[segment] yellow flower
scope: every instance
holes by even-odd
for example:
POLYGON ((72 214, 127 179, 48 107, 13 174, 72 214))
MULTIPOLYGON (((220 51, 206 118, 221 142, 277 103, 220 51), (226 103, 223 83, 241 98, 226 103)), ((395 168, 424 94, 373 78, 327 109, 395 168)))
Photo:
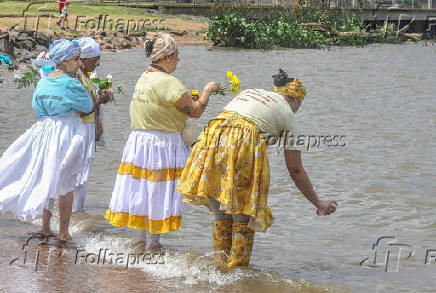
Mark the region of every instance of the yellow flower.
POLYGON ((240 87, 240 82, 236 75, 233 76, 233 81, 231 87, 234 94, 235 94, 240 90, 241 86, 240 87))
POLYGON ((229 83, 231 84, 231 88, 234 94, 235 94, 239 91, 241 87, 240 82, 237 76, 232 73, 231 71, 227 71, 227 75, 229 83))

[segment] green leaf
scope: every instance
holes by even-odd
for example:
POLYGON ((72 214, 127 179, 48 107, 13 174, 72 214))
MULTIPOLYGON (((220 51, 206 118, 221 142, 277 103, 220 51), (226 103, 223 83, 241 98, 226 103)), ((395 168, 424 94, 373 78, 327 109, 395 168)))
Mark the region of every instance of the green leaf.
POLYGON ((102 81, 98 78, 92 78, 91 81, 95 84, 100 84, 101 82, 102 81))

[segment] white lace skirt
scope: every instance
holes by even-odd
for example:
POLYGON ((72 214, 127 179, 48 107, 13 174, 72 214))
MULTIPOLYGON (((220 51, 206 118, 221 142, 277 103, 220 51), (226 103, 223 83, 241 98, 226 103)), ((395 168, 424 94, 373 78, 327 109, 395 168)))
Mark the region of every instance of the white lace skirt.
POLYGON ((81 169, 83 168, 85 151, 84 144, 85 128, 78 114, 74 112, 61 117, 45 117, 39 120, 13 143, 3 154, 0 160, 0 212, 10 212, 21 220, 32 220, 42 215, 43 209, 49 206, 49 199, 53 200, 75 189, 81 169))
POLYGON ((181 133, 168 133, 157 131, 132 131, 125 146, 121 163, 118 172, 109 208, 106 213, 106 219, 115 226, 125 226, 136 229, 147 230, 152 234, 159 234, 181 229, 183 205, 182 197, 175 189, 190 152, 189 148, 184 144, 181 133))

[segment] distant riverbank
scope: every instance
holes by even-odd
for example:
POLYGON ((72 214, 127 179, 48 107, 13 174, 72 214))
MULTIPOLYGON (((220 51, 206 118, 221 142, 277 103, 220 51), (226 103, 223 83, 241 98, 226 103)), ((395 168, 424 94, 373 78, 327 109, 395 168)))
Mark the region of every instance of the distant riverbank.
POLYGON ((39 54, 53 39, 66 38, 72 39, 82 36, 95 36, 102 46, 103 50, 113 51, 139 47, 143 47, 143 41, 160 31, 172 33, 180 45, 211 45, 205 34, 208 18, 200 17, 163 15, 156 10, 146 8, 124 7, 119 6, 115 3, 108 4, 102 3, 85 3, 73 2, 68 9, 68 24, 69 30, 63 30, 55 24, 59 19, 58 7, 56 2, 28 2, 6 1, 0 3, 0 52, 8 55, 20 62, 25 62, 39 54))

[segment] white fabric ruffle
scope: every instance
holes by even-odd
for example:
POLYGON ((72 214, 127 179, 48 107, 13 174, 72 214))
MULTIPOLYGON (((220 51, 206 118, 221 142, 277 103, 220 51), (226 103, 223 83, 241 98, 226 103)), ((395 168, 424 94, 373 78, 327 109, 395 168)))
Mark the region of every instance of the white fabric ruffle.
POLYGON ((10 212, 21 220, 32 220, 42 215, 43 209, 49 205, 49 199, 53 200, 74 190, 84 163, 84 157, 85 150, 84 146, 85 128, 78 113, 74 112, 61 117, 44 117, 39 120, 13 143, 3 154, 0 160, 0 212, 10 212))
POLYGON ((157 131, 132 131, 125 146, 122 159, 121 166, 126 165, 132 166, 136 169, 136 173, 132 174, 120 174, 121 167, 118 172, 109 208, 112 213, 123 213, 134 216, 142 216, 152 222, 156 220, 164 220, 176 217, 181 217, 183 209, 183 196, 175 191, 178 183, 178 177, 171 179, 163 179, 164 170, 169 170, 169 173, 177 169, 181 172, 184 167, 190 152, 189 148, 185 145, 180 132, 172 133, 168 133, 157 131), (159 172, 159 176, 154 177, 159 172))
POLYGON ((92 163, 95 157, 96 142, 95 141, 95 124, 91 123, 89 124, 85 124, 86 134, 84 138, 85 150, 85 156, 84 165, 81 172, 78 177, 77 188, 74 190, 72 212, 78 212, 84 210, 84 205, 86 197, 86 184, 88 180, 91 169, 92 163))

